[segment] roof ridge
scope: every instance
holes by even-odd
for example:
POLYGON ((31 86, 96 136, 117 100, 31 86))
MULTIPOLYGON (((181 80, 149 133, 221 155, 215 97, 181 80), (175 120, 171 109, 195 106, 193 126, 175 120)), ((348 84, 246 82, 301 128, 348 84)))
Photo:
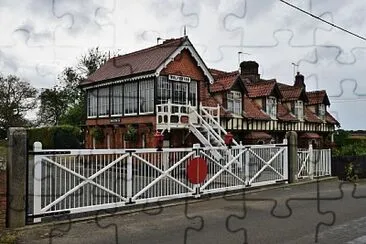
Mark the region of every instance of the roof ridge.
POLYGON ((109 61, 115 59, 119 59, 127 57, 150 51, 155 49, 160 48, 164 46, 173 45, 171 44, 180 41, 182 41, 187 38, 183 37, 179 37, 181 38, 176 38, 167 40, 161 44, 156 45, 142 49, 128 53, 114 57, 108 60, 109 61))

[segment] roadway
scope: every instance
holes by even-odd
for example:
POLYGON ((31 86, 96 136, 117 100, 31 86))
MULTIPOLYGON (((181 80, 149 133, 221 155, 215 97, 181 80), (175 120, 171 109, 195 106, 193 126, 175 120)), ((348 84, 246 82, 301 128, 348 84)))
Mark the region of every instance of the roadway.
POLYGON ((361 182, 356 185, 354 196, 365 196, 365 198, 356 198, 352 196, 354 184, 346 184, 341 187, 339 181, 333 180, 316 183, 286 186, 262 191, 257 191, 236 195, 211 198, 189 203, 130 213, 117 214, 107 217, 96 216, 91 219, 77 222, 52 225, 48 224, 28 227, 20 233, 19 243, 138 243, 271 243, 323 243, 366 243, 366 182, 361 182))

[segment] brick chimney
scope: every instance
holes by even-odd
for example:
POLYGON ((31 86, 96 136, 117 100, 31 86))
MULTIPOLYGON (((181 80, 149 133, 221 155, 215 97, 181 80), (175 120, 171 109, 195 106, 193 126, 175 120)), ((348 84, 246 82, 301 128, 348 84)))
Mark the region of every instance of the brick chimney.
POLYGON ((300 86, 304 88, 306 87, 304 80, 304 76, 301 74, 299 73, 301 72, 297 72, 296 77, 295 75, 295 79, 294 86, 300 86))
POLYGON ((240 63, 240 72, 242 77, 245 78, 249 78, 252 82, 256 82, 259 81, 260 77, 259 73, 258 72, 259 65, 257 62, 253 61, 244 61, 240 63))

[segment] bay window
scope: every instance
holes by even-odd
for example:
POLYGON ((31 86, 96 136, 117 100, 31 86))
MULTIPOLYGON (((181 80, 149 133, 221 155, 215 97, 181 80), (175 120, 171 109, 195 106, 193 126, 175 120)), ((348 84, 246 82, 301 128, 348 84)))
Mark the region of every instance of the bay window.
POLYGON ((138 105, 137 104, 137 94, 138 96, 137 89, 137 82, 132 82, 134 83, 126 83, 124 86, 124 114, 126 115, 130 115, 137 114, 137 109, 138 105))
POLYGON ((101 116, 108 116, 109 114, 109 87, 105 87, 107 88, 99 88, 98 93, 98 115, 101 116))
POLYGON ((318 111, 319 117, 323 120, 324 120, 326 111, 325 106, 324 104, 319 104, 318 111))
POLYGON ((295 102, 295 106, 294 113, 299 120, 303 120, 304 114, 303 101, 299 101, 299 100, 295 102))
POLYGON ((267 114, 272 118, 270 119, 276 119, 277 117, 277 99, 274 97, 268 97, 266 100, 266 110, 267 114))
POLYGON ((175 82, 173 84, 173 100, 172 102, 176 104, 187 104, 188 97, 187 89, 188 91, 188 85, 187 83, 175 82))
POLYGON ((237 91, 230 91, 227 95, 227 107, 228 111, 235 113, 233 114, 237 114, 241 115, 242 113, 242 96, 241 92, 237 91))
POLYGON ((166 76, 160 76, 158 77, 157 88, 157 103, 159 104, 163 104, 168 102, 168 101, 171 97, 172 92, 172 88, 171 84, 168 80, 166 76))
POLYGON ((197 81, 192 80, 189 85, 189 102, 190 102, 192 106, 197 106, 197 81))
POLYGON ((145 113, 154 112, 154 80, 144 80, 146 81, 141 81, 139 87, 139 101, 140 99, 139 106, 139 113, 145 113))
POLYGON ((115 115, 122 115, 123 113, 123 85, 116 85, 112 87, 112 95, 111 100, 112 106, 111 104, 112 113, 110 114, 115 115))
POLYGON ((88 89, 87 92, 87 116, 90 117, 96 117, 97 115, 97 89, 88 89))

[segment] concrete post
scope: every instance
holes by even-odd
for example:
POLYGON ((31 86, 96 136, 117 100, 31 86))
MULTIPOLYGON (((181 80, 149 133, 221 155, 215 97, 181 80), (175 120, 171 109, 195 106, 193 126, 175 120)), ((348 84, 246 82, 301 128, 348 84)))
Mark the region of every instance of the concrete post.
POLYGON ((298 162, 297 155, 297 133, 293 131, 289 131, 291 132, 287 132, 286 136, 288 141, 288 171, 289 177, 288 182, 291 183, 297 182, 298 165, 297 160, 298 162))
POLYGON ((8 181, 7 188, 8 186, 7 217, 7 227, 12 228, 22 227, 25 226, 26 220, 26 204, 27 194, 26 190, 27 168, 27 132, 25 128, 19 127, 13 127, 8 130, 9 147, 8 148, 7 177, 8 181))

